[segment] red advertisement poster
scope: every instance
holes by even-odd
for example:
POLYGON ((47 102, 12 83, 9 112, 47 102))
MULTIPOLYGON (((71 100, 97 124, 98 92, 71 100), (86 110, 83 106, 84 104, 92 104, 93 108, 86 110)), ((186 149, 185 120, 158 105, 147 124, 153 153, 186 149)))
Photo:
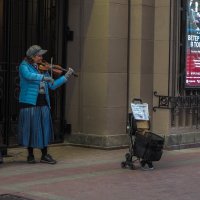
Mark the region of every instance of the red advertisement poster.
POLYGON ((186 47, 186 73, 185 86, 188 87, 200 87, 200 0, 188 0, 187 20, 186 47))

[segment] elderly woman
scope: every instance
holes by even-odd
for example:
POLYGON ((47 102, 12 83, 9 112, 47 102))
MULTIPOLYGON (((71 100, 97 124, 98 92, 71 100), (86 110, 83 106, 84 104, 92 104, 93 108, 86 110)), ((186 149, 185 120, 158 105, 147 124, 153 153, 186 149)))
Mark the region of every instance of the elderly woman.
POLYGON ((43 59, 43 55, 48 51, 43 49, 37 45, 33 45, 27 50, 25 59, 21 63, 19 67, 20 87, 19 102, 20 106, 19 121, 18 128, 19 144, 27 148, 28 152, 27 161, 29 163, 35 163, 34 148, 40 148, 42 154, 40 162, 45 163, 51 164, 55 164, 57 162, 47 152, 47 147, 53 140, 53 129, 51 115, 50 110, 50 106, 49 89, 54 90, 68 81, 69 77, 73 74, 73 69, 69 68, 66 74, 61 76, 55 80, 50 76, 48 72, 41 73, 38 68, 39 63, 41 63, 43 59))

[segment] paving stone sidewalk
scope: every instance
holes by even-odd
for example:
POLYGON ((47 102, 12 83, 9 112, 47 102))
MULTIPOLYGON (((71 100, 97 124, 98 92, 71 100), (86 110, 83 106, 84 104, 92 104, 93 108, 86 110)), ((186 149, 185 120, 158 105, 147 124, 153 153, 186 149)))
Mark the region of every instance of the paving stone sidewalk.
POLYGON ((51 146, 49 149, 51 155, 58 160, 58 164, 54 165, 39 163, 40 157, 40 151, 35 151, 37 162, 36 164, 26 164, 26 150, 22 148, 13 148, 8 150, 8 154, 12 156, 4 159, 5 163, 0 166, 0 194, 7 194, 20 196, 22 199, 43 200, 103 200, 107 199, 112 200, 162 200, 166 199, 171 200, 198 200, 200 195, 200 148, 171 151, 165 151, 160 161, 155 163, 155 170, 151 171, 144 171, 140 169, 139 164, 136 165, 137 170, 122 169, 120 165, 121 161, 125 160, 124 154, 129 151, 127 149, 113 150, 104 150, 67 146, 62 145, 58 146, 51 146))

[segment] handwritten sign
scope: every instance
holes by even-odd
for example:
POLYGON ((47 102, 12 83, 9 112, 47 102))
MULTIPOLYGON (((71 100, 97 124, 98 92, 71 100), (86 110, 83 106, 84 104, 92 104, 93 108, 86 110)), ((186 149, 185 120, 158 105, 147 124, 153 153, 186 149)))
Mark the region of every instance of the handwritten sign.
POLYGON ((131 103, 131 107, 133 115, 136 120, 149 120, 149 117, 148 104, 146 103, 139 104, 131 103))

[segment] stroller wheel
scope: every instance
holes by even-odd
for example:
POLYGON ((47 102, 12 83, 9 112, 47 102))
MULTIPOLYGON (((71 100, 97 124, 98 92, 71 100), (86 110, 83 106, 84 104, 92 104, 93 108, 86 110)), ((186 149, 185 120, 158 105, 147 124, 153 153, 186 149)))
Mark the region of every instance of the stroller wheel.
POLYGON ((130 153, 126 153, 125 156, 125 157, 127 161, 131 161, 131 157, 130 153))
POLYGON ((126 163, 125 162, 121 162, 121 168, 126 168, 126 163))
POLYGON ((134 165, 135 164, 129 164, 129 169, 134 170, 136 169, 134 165))

